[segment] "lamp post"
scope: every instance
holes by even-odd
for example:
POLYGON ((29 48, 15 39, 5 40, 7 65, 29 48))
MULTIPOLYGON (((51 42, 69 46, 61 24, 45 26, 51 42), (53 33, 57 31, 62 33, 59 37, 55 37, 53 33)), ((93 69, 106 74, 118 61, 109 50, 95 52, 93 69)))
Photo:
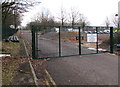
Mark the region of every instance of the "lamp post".
POLYGON ((118 16, 117 14, 118 18, 118 32, 120 29, 120 0, 118 3, 118 16))
POLYGON ((118 14, 115 14, 116 17, 118 17, 117 20, 117 32, 119 29, 119 19, 118 14))

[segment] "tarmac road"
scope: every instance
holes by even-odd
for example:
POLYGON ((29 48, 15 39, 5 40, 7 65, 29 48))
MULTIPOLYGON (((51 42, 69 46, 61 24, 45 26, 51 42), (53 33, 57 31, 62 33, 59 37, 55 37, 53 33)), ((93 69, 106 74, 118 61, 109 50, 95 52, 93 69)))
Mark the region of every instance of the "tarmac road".
MULTIPOLYGON (((38 48, 39 52, 38 50, 38 56, 41 57, 50 57, 59 56, 59 41, 55 40, 43 39, 40 38, 38 42, 38 48)), ((79 48, 77 44, 75 44, 68 42, 62 42, 61 40, 61 56, 72 55, 79 55, 79 48)), ((87 49, 86 47, 82 47, 82 53, 86 54, 89 53, 96 53, 96 51, 92 51, 87 49)))
POLYGON ((98 54, 96 55, 87 55, 74 57, 64 58, 53 59, 47 62, 46 61, 46 65, 47 69, 52 77, 55 81, 57 85, 117 85, 118 83, 118 57, 113 55, 107 54, 98 54))
MULTIPOLYGON (((50 59, 52 60, 46 62, 45 65, 48 71, 58 86, 59 85, 118 85, 118 56, 105 53, 106 54, 88 55, 73 57, 62 58, 58 58, 50 59)), ((39 47, 38 47, 40 51, 38 52, 39 56, 43 56, 45 57, 49 55, 53 55, 54 56, 58 55, 58 50, 57 47, 59 46, 55 44, 59 42, 58 41, 43 39, 45 38, 39 38, 38 44, 39 42, 39 47), (53 52, 53 54, 49 54, 52 52, 53 52)), ((72 46, 71 44, 63 43, 62 51, 62 55, 68 55, 68 53, 72 52, 73 54, 79 52, 77 51, 76 50, 77 46, 72 46)), ((25 31, 23 36, 29 41, 31 41, 30 38, 30 34, 29 34, 26 32, 25 31)))

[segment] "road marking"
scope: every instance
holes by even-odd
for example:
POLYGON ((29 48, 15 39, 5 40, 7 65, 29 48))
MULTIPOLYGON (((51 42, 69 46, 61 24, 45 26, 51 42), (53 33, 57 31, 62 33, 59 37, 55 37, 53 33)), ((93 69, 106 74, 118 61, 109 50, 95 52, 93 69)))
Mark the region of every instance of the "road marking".
POLYGON ((46 73, 49 79, 54 86, 57 87, 55 82, 50 75, 46 69, 45 68, 45 73, 46 73))
MULTIPOLYGON (((98 49, 94 48, 90 48, 90 47, 87 49, 96 51, 98 49)), ((100 48, 99 47, 98 51, 107 51, 107 50, 100 48)))
POLYGON ((110 55, 117 56, 116 54, 107 53, 110 55))
MULTIPOLYGON (((29 62, 32 74, 33 74, 34 80, 36 87, 40 87, 38 85, 37 79, 38 80, 33 67, 29 58, 28 57, 29 61, 29 62)), ((23 40, 24 45, 27 56, 29 57, 28 51, 26 45, 25 46, 25 41, 23 40)))
POLYGON ((50 85, 47 79, 45 79, 45 84, 49 87, 50 87, 50 85))

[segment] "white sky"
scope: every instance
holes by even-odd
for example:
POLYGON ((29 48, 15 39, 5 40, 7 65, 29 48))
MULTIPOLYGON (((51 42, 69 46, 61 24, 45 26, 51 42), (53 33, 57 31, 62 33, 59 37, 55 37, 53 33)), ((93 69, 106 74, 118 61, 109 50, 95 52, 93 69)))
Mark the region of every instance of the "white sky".
POLYGON ((70 10, 71 7, 75 7, 75 8, 79 9, 80 13, 84 14, 85 17, 87 17, 87 19, 90 23, 91 26, 96 26, 105 25, 105 20, 107 16, 110 19, 112 19, 112 16, 116 14, 117 12, 118 14, 118 4, 119 0, 37 0, 41 2, 42 3, 38 5, 33 7, 34 8, 30 9, 30 11, 24 14, 22 22, 22 24, 20 25, 24 26, 34 18, 35 18, 35 17, 38 12, 39 14, 42 8, 46 8, 50 10, 51 14, 55 16, 59 16, 58 15, 60 12, 61 7, 65 8, 66 10, 70 10))

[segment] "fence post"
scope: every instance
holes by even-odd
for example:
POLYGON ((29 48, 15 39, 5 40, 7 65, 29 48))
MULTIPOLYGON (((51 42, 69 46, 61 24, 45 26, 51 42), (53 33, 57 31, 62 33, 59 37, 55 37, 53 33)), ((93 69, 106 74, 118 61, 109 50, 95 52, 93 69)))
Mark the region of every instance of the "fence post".
POLYGON ((96 53, 98 53, 98 27, 96 27, 96 31, 97 37, 96 48, 96 53))
POLYGON ((59 56, 61 56, 61 34, 60 29, 61 27, 59 25, 59 56))
POLYGON ((79 55, 81 55, 81 34, 80 27, 78 27, 79 29, 79 55))
POLYGON ((110 53, 113 53, 114 44, 113 31, 113 27, 110 27, 110 53))
POLYGON ((38 30, 36 30, 35 35, 35 57, 38 58, 38 30))
POLYGON ((32 26, 32 59, 36 59, 36 56, 35 51, 36 53, 35 44, 35 28, 36 27, 32 26))

